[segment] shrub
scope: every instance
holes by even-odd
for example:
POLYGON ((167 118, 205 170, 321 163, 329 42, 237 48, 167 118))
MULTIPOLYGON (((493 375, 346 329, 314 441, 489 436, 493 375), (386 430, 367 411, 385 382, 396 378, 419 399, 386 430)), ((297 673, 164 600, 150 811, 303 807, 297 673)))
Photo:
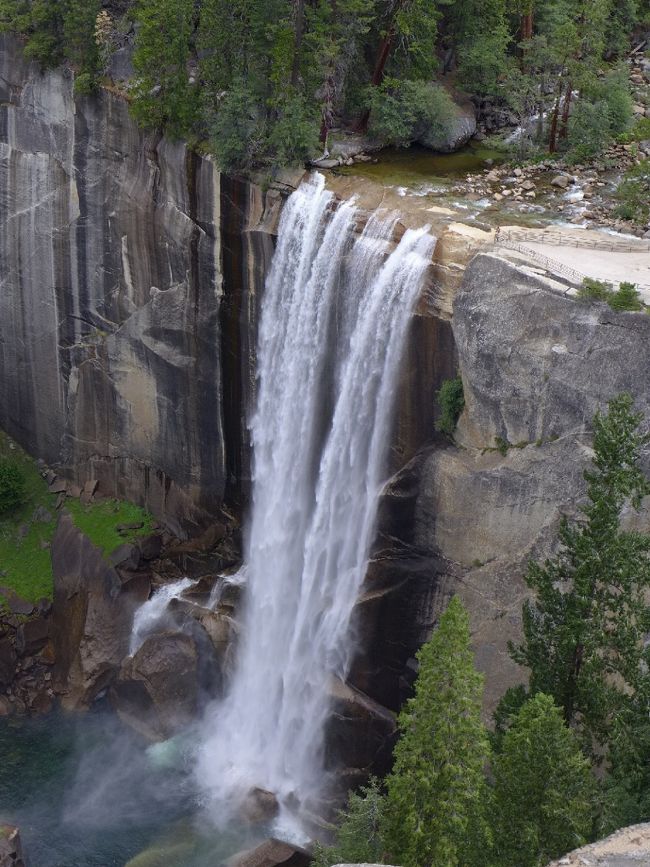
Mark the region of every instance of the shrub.
POLYGON ((619 186, 616 195, 620 203, 615 211, 616 216, 632 221, 644 226, 650 219, 650 159, 645 159, 626 173, 622 182, 619 186))
POLYGON ((445 380, 437 394, 437 399, 441 414, 436 424, 436 429, 441 432, 451 437, 455 431, 458 419, 465 405, 464 394, 462 379, 459 376, 453 379, 445 380))
POLYGON ((339 813, 340 823, 336 832, 335 845, 327 846, 317 843, 314 852, 314 867, 327 867, 345 862, 350 863, 379 863, 383 852, 383 847, 380 835, 380 824, 384 808, 384 799, 377 779, 371 777, 368 785, 360 787, 360 794, 350 792, 346 809, 339 813))
POLYGON ((579 99, 571 116, 569 127, 569 144, 570 148, 566 158, 572 163, 584 162, 592 158, 605 149, 611 138, 611 118, 609 105, 604 99, 593 103, 585 99, 579 99))
POLYGON ((370 100, 371 104, 370 134, 384 144, 399 147, 405 147, 422 135, 433 140, 445 137, 455 112, 453 101, 449 95, 443 88, 428 82, 391 79, 386 79, 381 87, 372 89, 370 100))
POLYGON ((612 294, 608 301, 609 304, 612 309, 623 311, 638 311, 643 310, 644 306, 635 284, 627 282, 622 282, 618 291, 612 294))
POLYGON ((268 138, 268 146, 272 156, 274 164, 285 165, 300 165, 313 156, 318 146, 318 117, 302 95, 292 93, 287 96, 278 110, 276 119, 268 138))
POLYGON ((220 168, 226 172, 250 167, 257 161, 261 153, 265 137, 264 123, 260 117, 255 99, 242 81, 234 84, 219 106, 210 129, 210 144, 220 168))
POLYGON ((582 285, 578 291, 578 297, 585 300, 607 302, 611 297, 613 293, 613 287, 611 283, 590 278, 585 278, 582 285))
POLYGON ((5 514, 13 511, 25 501, 25 477, 23 472, 17 464, 9 459, 5 458, 0 458, 0 514, 5 514))

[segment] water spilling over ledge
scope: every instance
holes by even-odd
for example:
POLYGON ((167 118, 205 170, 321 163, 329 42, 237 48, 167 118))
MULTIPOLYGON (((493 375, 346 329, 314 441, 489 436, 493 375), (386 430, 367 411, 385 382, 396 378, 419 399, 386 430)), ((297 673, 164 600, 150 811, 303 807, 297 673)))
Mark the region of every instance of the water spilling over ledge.
POLYGON ((224 804, 234 806, 256 787, 276 794, 284 816, 310 807, 324 788, 323 730, 328 710, 328 685, 333 677, 345 679, 353 650, 351 616, 365 572, 382 484, 400 362, 412 312, 436 244, 427 227, 406 231, 396 247, 391 242, 396 219, 381 213, 373 215, 360 235, 354 230, 360 215, 352 201, 338 205, 318 174, 292 194, 283 212, 276 253, 263 300, 258 347, 258 403, 251 425, 254 454, 253 499, 246 544, 247 593, 240 655, 228 696, 208 709, 196 774, 216 815, 225 816, 224 804))

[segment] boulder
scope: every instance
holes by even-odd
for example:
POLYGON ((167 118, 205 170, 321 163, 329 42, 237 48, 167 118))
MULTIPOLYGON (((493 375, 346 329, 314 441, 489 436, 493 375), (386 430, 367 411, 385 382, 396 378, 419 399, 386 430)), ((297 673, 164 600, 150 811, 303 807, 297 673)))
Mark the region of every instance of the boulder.
POLYGON ((279 814, 279 804, 277 798, 273 793, 263 789, 257 788, 252 788, 247 794, 242 804, 240 811, 241 816, 247 821, 251 823, 259 823, 273 819, 279 814))
POLYGON ((22 848, 19 829, 13 826, 5 825, 0 824, 0 867, 25 867, 25 863, 22 848))
POLYGON ((379 775, 385 774, 390 768, 392 750, 396 737, 396 715, 347 683, 333 677, 329 686, 331 708, 326 727, 325 766, 331 769, 343 767, 359 769, 379 775))
POLYGON ((282 865, 286 867, 309 867, 312 859, 309 853, 297 846, 276 839, 270 838, 253 849, 239 853, 227 861, 227 867, 278 867, 282 865))
POLYGON ((552 186, 557 187, 561 189, 567 189, 571 182, 571 180, 568 176, 564 175, 557 175, 550 182, 552 186))
POLYGON ((67 709, 87 708, 117 675, 121 663, 128 652, 134 610, 148 598, 150 590, 150 576, 146 573, 121 574, 107 559, 74 524, 71 516, 64 512, 60 517, 52 544, 52 561, 54 581, 54 597, 51 632, 55 663, 53 671, 53 682, 56 689, 64 694, 62 702, 67 709))
POLYGON ((124 663, 110 691, 111 703, 123 721, 152 740, 164 740, 174 735, 193 720, 198 709, 201 689, 199 651, 195 642, 190 636, 177 632, 166 632, 149 636, 133 657, 129 657, 124 663))
POLYGON ((16 633, 16 648, 20 656, 31 656, 41 651, 47 643, 50 631, 50 621, 44 617, 38 617, 27 621, 19 626, 16 633))
POLYGON ((16 664, 17 658, 15 650, 11 641, 7 636, 0 639, 0 688, 5 689, 11 686, 14 680, 16 673, 16 664))
POLYGON ((417 130, 416 141, 425 147, 440 153, 451 153, 460 149, 466 145, 476 132, 477 126, 475 111, 472 103, 468 100, 454 102, 454 114, 443 133, 425 128, 417 130))
POLYGON ((610 836, 604 839, 576 850, 551 863, 548 867, 597 867, 641 867, 650 863, 650 823, 644 823, 619 830, 610 836))

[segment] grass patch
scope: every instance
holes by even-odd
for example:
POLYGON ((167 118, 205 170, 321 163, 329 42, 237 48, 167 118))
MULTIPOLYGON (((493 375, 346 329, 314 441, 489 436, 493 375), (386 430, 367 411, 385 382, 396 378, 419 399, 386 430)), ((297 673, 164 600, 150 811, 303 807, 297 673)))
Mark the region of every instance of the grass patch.
POLYGON ((9 513, 0 516, 0 586, 11 589, 21 597, 31 602, 35 602, 44 597, 51 598, 53 593, 52 569, 48 544, 52 539, 56 525, 55 496, 49 493, 47 484, 41 476, 35 461, 14 443, 4 432, 0 432, 0 457, 14 464, 24 477, 24 491, 22 503, 9 513), (33 521, 34 513, 40 508, 52 517, 49 521, 33 521))
POLYGON ((121 545, 151 533, 153 529, 153 518, 143 509, 131 503, 117 500, 108 500, 84 506, 79 500, 66 500, 66 508, 70 513, 76 526, 87 536, 94 545, 102 549, 107 556, 121 545), (117 527, 121 525, 142 523, 143 527, 119 533, 117 527))

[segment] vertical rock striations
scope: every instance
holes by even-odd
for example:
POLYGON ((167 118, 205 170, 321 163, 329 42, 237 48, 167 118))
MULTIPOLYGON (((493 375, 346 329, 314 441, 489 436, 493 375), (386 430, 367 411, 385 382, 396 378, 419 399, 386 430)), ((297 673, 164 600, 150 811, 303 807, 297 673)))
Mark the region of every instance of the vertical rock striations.
POLYGON ((227 491, 238 488, 244 469, 241 403, 252 380, 250 332, 255 313, 255 302, 272 254, 273 212, 265 214, 265 195, 245 181, 223 183, 212 162, 193 153, 184 145, 142 133, 130 118, 126 102, 106 91, 93 98, 74 98, 72 77, 64 70, 44 74, 24 61, 15 41, 3 35, 0 44, 0 219, 3 229, 0 239, 0 378, 3 390, 0 424, 26 448, 78 480, 95 476, 105 492, 136 500, 167 519, 176 531, 186 530, 216 508, 227 491), (232 281, 224 293, 222 260, 232 281), (238 327, 243 333, 239 342, 232 339, 238 327))

